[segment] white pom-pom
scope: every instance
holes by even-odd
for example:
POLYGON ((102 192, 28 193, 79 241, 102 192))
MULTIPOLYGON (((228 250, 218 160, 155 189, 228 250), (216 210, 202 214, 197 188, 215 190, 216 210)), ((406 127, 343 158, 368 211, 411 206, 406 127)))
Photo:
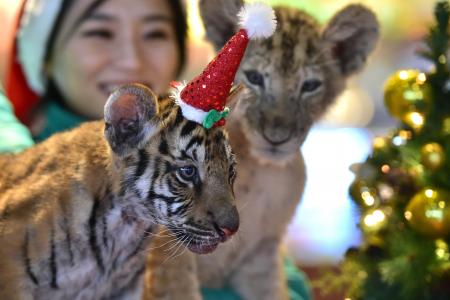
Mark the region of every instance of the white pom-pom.
POLYGON ((272 8, 266 4, 262 3, 252 3, 250 4, 246 4, 243 6, 238 14, 239 20, 239 25, 246 30, 248 35, 250 39, 261 38, 266 38, 272 35, 275 30, 276 26, 276 19, 275 14, 272 8))

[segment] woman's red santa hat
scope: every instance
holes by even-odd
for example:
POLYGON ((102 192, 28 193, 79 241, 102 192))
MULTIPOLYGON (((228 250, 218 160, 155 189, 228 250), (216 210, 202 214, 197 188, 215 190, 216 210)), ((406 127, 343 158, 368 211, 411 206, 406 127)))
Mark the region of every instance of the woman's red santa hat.
POLYGON ((15 113, 20 120, 25 123, 29 123, 30 112, 36 106, 38 99, 45 91, 47 79, 43 72, 44 58, 47 48, 47 43, 50 37, 55 21, 61 9, 62 1, 58 0, 22 0, 22 5, 16 15, 16 19, 15 30, 12 31, 13 36, 9 37, 12 41, 10 50, 11 56, 6 72, 5 85, 5 91, 7 96, 13 105, 15 113))
POLYGON ((202 124, 205 128, 210 128, 214 126, 223 126, 225 123, 225 118, 228 114, 229 110, 225 105, 236 73, 246 49, 249 39, 266 38, 273 34, 276 27, 276 23, 275 14, 271 7, 262 3, 254 3, 252 4, 246 4, 240 11, 238 15, 241 28, 225 45, 200 75, 196 77, 186 85, 179 84, 174 86, 176 89, 173 96, 176 102, 181 108, 184 117, 189 120, 202 124))

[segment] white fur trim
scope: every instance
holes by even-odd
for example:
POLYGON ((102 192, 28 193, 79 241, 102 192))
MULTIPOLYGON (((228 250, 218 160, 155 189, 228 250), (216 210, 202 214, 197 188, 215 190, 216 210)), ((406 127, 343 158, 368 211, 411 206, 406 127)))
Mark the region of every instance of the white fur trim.
POLYGON ((180 95, 182 90, 186 85, 187 84, 183 83, 178 86, 179 87, 174 88, 171 94, 171 98, 175 101, 176 104, 180 106, 183 115, 186 119, 202 124, 208 112, 206 112, 200 109, 194 107, 188 104, 182 100, 180 95))
POLYGON ((262 38, 266 38, 272 35, 276 28, 276 19, 275 14, 273 10, 269 5, 262 3, 250 3, 243 6, 238 14, 239 21, 239 25, 246 30, 248 35, 250 39, 262 38))
POLYGON ((40 95, 44 92, 47 80, 43 73, 43 62, 48 40, 57 16, 61 8, 62 0, 27 0, 21 20, 17 39, 18 45, 18 57, 23 69, 28 84, 33 91, 40 95))

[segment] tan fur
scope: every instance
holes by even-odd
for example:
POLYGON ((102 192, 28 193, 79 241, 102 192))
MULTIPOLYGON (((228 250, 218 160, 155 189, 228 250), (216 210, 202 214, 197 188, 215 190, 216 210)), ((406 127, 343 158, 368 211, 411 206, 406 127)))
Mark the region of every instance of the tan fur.
POLYGON ((146 284, 144 286, 143 299, 162 299, 166 300, 175 299, 201 299, 199 282, 197 279, 197 267, 194 254, 184 251, 180 253, 173 255, 176 249, 172 248, 173 243, 166 229, 162 228, 159 232, 158 238, 155 238, 151 248, 154 249, 147 258, 147 266, 164 266, 153 270, 147 269, 144 280, 146 284), (164 255, 160 255, 159 251, 164 251, 164 255), (164 285, 159 285, 159 282, 164 282, 164 285), (172 280, 177 277, 180 280, 172 280))
MULTIPOLYGON (((103 190, 111 179, 111 162, 106 141, 102 138, 103 124, 99 122, 85 125, 76 130, 50 138, 48 142, 40 144, 16 156, 10 155, 1 158, 0 163, 1 172, 0 179, 0 209, 1 213, 0 230, 0 268, 1 272, 0 293, 2 299, 26 299, 30 291, 26 282, 27 275, 24 268, 20 267, 23 257, 24 238, 28 229, 33 236, 33 245, 30 249, 30 259, 39 261, 39 257, 44 257, 49 255, 51 228, 63 222, 62 216, 66 215, 71 221, 72 227, 67 230, 74 231, 78 230, 87 222, 91 208, 91 194, 103 190)), ((56 233, 56 243, 66 238, 56 233)), ((116 181, 112 179, 113 186, 117 189, 116 181)), ((82 232, 72 232, 74 236, 82 232)))
MULTIPOLYGON (((157 100, 151 91, 139 85, 130 85, 122 88, 111 96, 105 107, 105 122, 99 121, 85 124, 73 130, 55 135, 44 142, 19 154, 0 156, 0 299, 139 299, 148 245, 158 224, 165 224, 169 229, 165 235, 178 244, 191 247, 195 243, 201 244, 196 249, 201 252, 208 243, 215 245, 224 240, 217 228, 237 228, 239 220, 232 193, 232 185, 235 162, 223 128, 206 129, 183 118, 179 109, 168 99, 157 100), (179 167, 195 165, 199 181, 180 180, 179 167), (187 146, 196 137, 198 142, 187 146)), ((195 295, 183 299, 199 299, 195 295)))
MULTIPOLYGON (((197 257, 198 276, 201 286, 216 288, 230 286, 245 300, 283 300, 288 298, 279 249, 286 228, 292 217, 301 197, 305 182, 305 166, 299 149, 313 124, 326 110, 344 88, 347 77, 362 68, 378 37, 378 24, 372 12, 361 5, 351 5, 337 13, 323 29, 311 16, 300 10, 283 7, 276 8, 278 24, 273 37, 263 41, 250 42, 235 81, 246 83, 249 93, 239 101, 227 125, 232 145, 238 160, 238 176, 235 186, 235 192, 242 223, 239 234, 233 241, 218 248, 215 253, 197 257), (264 85, 255 84, 254 75, 252 81, 251 71, 256 71, 263 77, 264 85)), ((200 6, 208 36, 218 50, 235 31, 236 13, 242 2, 238 0, 202 0, 200 6)), ((168 275, 160 279, 177 282, 189 274, 169 277, 169 268, 178 265, 175 261, 162 265, 168 275)), ((157 282, 158 288, 171 284, 168 282, 157 282)), ((166 299, 182 299, 175 296, 166 299)), ((162 251, 158 251, 157 255, 163 255, 162 251)))

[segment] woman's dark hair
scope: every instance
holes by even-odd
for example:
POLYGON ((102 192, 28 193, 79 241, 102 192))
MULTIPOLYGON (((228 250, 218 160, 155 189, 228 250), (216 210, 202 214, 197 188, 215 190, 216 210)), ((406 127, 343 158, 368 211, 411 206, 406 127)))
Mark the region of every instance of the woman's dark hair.
POLYGON ((188 26, 187 27, 186 13, 184 9, 180 0, 169 0, 169 5, 173 15, 173 19, 176 36, 179 49, 179 64, 177 72, 177 76, 180 74, 185 65, 186 61, 186 41, 188 26))
MULTIPOLYGON (((187 27, 186 13, 182 4, 182 0, 167 0, 173 16, 173 22, 179 53, 179 64, 176 75, 179 76, 184 67, 186 62, 186 44, 188 25, 187 27)), ((49 62, 56 37, 58 34, 62 23, 71 7, 76 0, 63 0, 60 11, 55 21, 47 43, 44 59, 45 63, 49 62)), ((62 99, 61 91, 59 91, 51 78, 49 78, 43 99, 62 99)), ((85 10, 77 20, 72 29, 73 30, 98 7, 107 0, 94 0, 85 10)))

